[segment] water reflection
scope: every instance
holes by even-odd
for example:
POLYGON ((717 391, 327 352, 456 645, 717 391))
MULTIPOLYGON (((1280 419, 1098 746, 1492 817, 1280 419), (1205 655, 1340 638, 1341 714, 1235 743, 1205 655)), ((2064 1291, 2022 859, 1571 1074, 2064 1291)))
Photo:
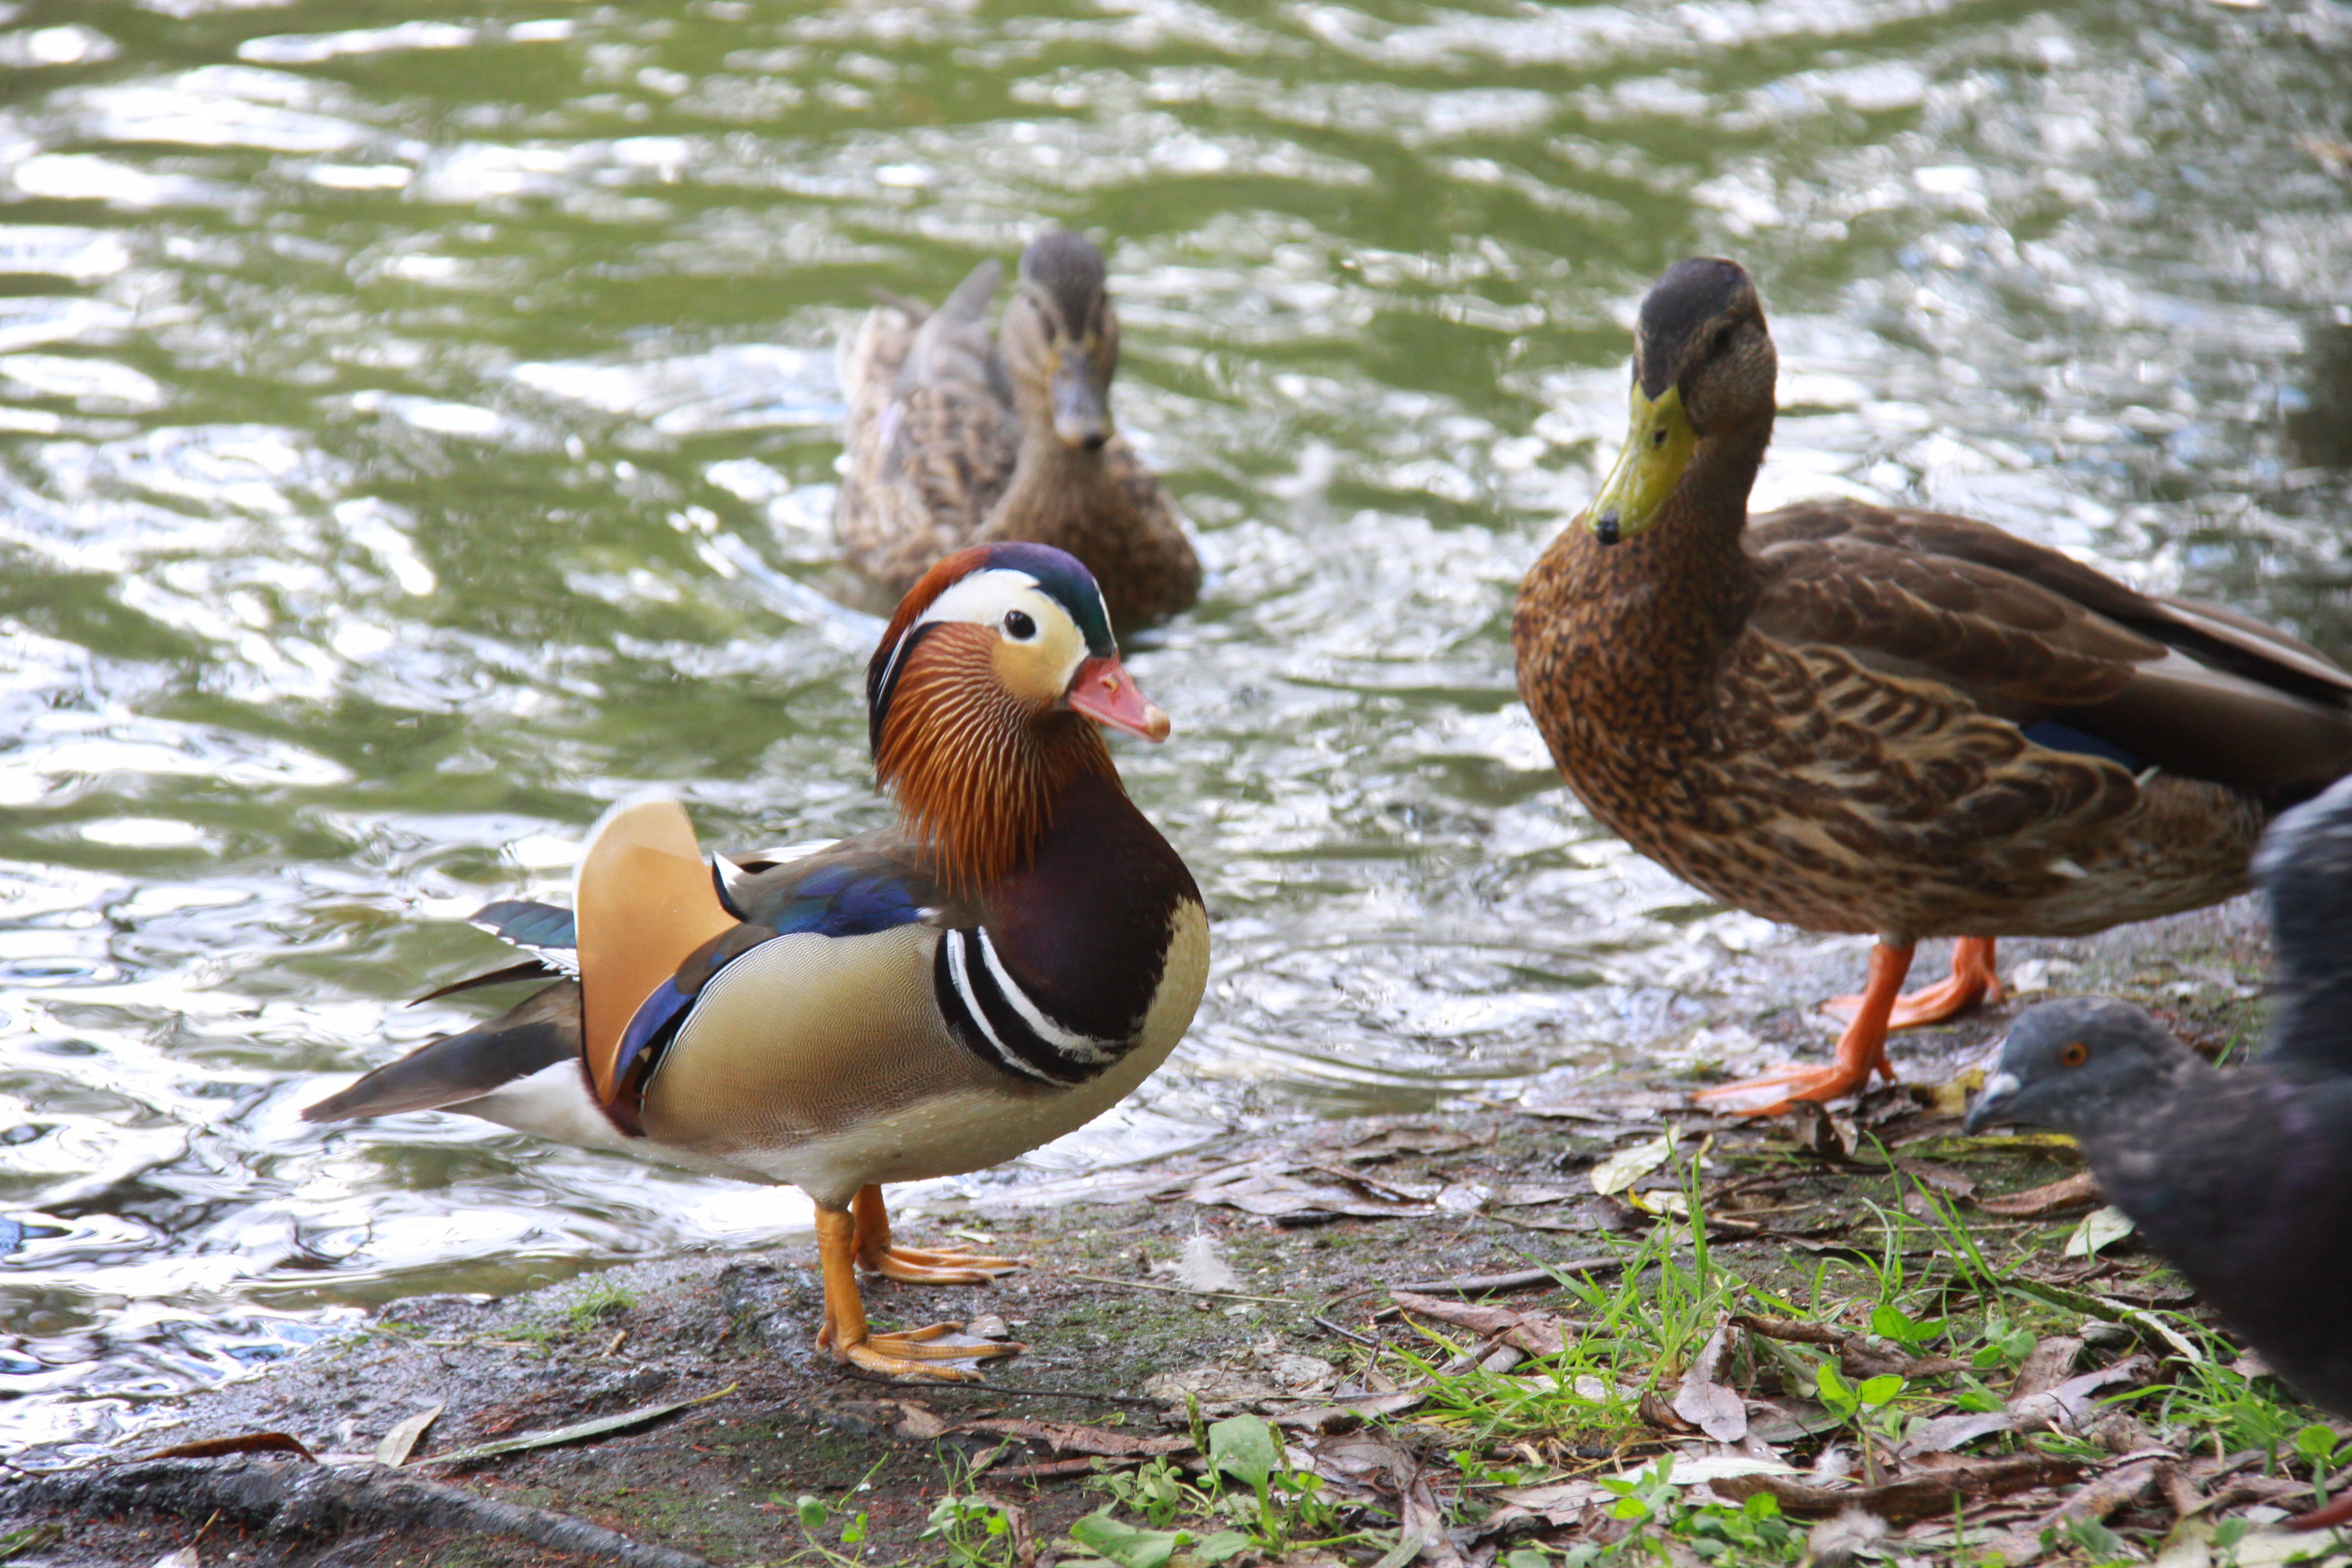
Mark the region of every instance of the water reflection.
POLYGON ((1060 1171, 1200 1137, 1241 1117, 1405 1106, 1606 1061, 1738 1011, 1737 958, 1791 939, 1707 906, 1596 831, 1563 796, 1511 693, 1507 617, 1518 572, 1591 487, 1621 429, 1628 315, 1648 279, 1687 250, 1740 254, 1772 300, 1789 404, 1759 503, 1827 492, 1927 500, 2252 611, 2347 654, 2344 326, 2352 226, 2320 106, 2338 102, 2352 26, 2319 4, 2167 8, 2113 0, 2057 14, 1925 0, 1507 7, 1068 0, 1050 9, 637 0, 566 15, 508 0, 389 22, 362 5, 24 0, 0 26, 0 1427, 16 1440, 105 1438, 176 1391, 299 1345, 351 1306, 419 1289, 506 1289, 602 1258, 793 1234, 798 1200, 556 1150, 455 1117, 320 1131, 293 1114, 321 1084, 450 1026, 464 1008, 395 1005, 484 957, 457 917, 488 896, 559 894, 578 833, 619 793, 681 782, 716 842, 806 840, 876 825, 855 681, 875 627, 827 537, 839 410, 831 345, 878 286, 929 299, 1049 218, 1106 238, 1125 323, 1121 420, 1201 529, 1208 597, 1132 659, 1180 726, 1167 748, 1120 752, 1129 784, 1192 860, 1218 917, 1219 963, 1194 1040, 1134 1104, 1022 1167, 1060 1171))

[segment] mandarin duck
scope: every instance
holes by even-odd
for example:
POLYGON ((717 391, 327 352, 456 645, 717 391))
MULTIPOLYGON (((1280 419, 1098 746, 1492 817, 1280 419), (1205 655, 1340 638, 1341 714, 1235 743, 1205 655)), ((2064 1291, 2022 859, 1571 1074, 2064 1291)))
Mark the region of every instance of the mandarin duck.
POLYGON ((2210 904, 2245 889, 2249 856, 2271 816, 2352 769, 2352 676, 2310 647, 2227 608, 2137 592, 2060 553, 1966 518, 1844 501, 1804 503, 1751 519, 1746 506, 1775 421, 1776 354, 1755 286, 1734 262, 1700 258, 1678 263, 1649 291, 1639 310, 1627 445, 1594 500, 1547 549, 1521 586, 1512 626, 1519 689, 1568 784, 1596 819, 1649 858, 1726 903, 1808 931, 1875 934, 1864 994, 1832 1002, 1851 1017, 1829 1066, 1791 1065, 1701 1097, 1758 1115, 1856 1091, 1886 1066, 1887 1030, 1943 1020, 2000 990, 1993 949, 2001 935, 2074 936, 2210 904), (1916 941, 1958 937, 1948 981, 1901 996, 1916 941))
MULTIPOLYGON (((2040 1005, 2020 1015, 1965 1125, 1970 1132, 2004 1121, 2045 1126, 2076 1137, 2105 1194, 2289 1384, 2324 1408, 2352 1416, 2352 781, 2282 817, 2266 837, 2256 866, 2271 910, 2276 975, 2270 1041, 2252 1062, 2230 1071, 2216 1070, 2138 1008, 2115 1000, 2074 999, 2040 1005)), ((2352 1521, 2352 1497, 2294 1521, 2311 1529, 2352 1521)))
POLYGON ((895 1245, 879 1185, 991 1167, 1081 1126, 1127 1096, 1164 1060, 1189 1026, 1203 991, 1210 940, 1202 900, 1181 858, 1126 795, 1097 725, 1158 742, 1170 722, 1123 670, 1100 592, 1077 561, 1042 544, 996 543, 960 551, 926 572, 890 620, 866 674, 869 735, 878 782, 896 795, 899 821, 795 859, 703 858, 680 804, 659 795, 617 805, 593 830, 577 868, 572 910, 515 900, 488 905, 475 921, 535 953, 534 959, 446 989, 562 974, 499 1018, 428 1044, 303 1111, 312 1122, 425 1110, 452 1110, 572 1143, 644 1154, 710 1173, 800 1187, 814 1203, 825 1309, 819 1342, 838 1359, 882 1373, 958 1379, 974 1375, 940 1363, 1021 1348, 936 1343, 953 1324, 885 1334, 868 1331, 854 1265, 919 1283, 976 1283, 1014 1266, 1008 1260, 895 1245))
POLYGON ((1095 575, 1116 627, 1125 630, 1185 610, 1198 598, 1202 569, 1169 497, 1113 425, 1108 401, 1120 339, 1101 252, 1083 237, 1054 229, 1027 246, 996 342, 990 342, 987 318, 1003 270, 994 259, 982 262, 935 311, 897 298, 879 304, 841 347, 842 377, 848 402, 845 467, 834 513, 835 534, 850 562, 891 592, 902 592, 944 555, 972 542, 1030 540, 1075 553, 1095 575))

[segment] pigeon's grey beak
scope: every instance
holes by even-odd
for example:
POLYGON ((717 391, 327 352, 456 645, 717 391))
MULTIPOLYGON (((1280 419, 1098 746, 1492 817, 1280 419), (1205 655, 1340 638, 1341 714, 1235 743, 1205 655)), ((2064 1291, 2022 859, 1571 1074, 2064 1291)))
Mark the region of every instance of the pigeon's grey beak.
POLYGON ((1963 1124, 1963 1131, 1972 1136, 2002 1120, 2002 1113, 2008 1101, 2023 1086, 2015 1073, 2003 1070, 1991 1075, 1966 1116, 1963 1124))

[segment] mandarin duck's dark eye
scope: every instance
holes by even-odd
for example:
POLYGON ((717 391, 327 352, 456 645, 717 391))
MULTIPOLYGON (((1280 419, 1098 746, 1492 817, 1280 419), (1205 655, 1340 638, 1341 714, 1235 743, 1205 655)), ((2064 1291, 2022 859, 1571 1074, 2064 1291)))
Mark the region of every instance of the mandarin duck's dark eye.
POLYGON ((2090 1053, 2086 1045, 2080 1041, 2074 1041, 2066 1044, 2061 1050, 2059 1058, 2063 1066, 2069 1068, 2080 1067, 2086 1061, 2090 1053))
POLYGON ((1718 357, 1727 351, 1736 334, 1736 328, 1727 325, 1716 331, 1709 347, 1710 357, 1718 357))
POLYGON ((1036 624, 1030 615, 1019 609, 1011 609, 1003 616, 1002 624, 1006 636, 1013 640, 1025 642, 1034 638, 1037 631, 1036 624))

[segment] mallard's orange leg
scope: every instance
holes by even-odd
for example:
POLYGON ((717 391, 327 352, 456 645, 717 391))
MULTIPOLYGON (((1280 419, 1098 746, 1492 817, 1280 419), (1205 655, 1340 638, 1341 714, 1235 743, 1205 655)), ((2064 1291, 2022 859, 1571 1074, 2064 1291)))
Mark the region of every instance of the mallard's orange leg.
MULTIPOLYGON (((1995 970, 1995 939, 1962 937, 1955 942, 1949 978, 1897 999, 1888 1022, 1889 1029, 1907 1028, 1945 1022, 1983 1001, 1997 1005, 2005 999, 2005 991, 1995 970)), ((1849 995, 1832 998, 1822 1005, 1832 1015, 1852 1021, 1866 1000, 1864 996, 1849 995)))
POLYGON ((879 1185, 869 1184, 859 1191, 853 1201, 856 1258, 861 1266, 903 1282, 935 1284, 980 1284, 1021 1267, 1018 1260, 979 1255, 894 1247, 890 1224, 879 1185))
POLYGON ((818 1206, 816 1219, 824 1300, 824 1321, 817 1340, 821 1348, 829 1348, 836 1359, 891 1377, 978 1382, 982 1375, 974 1370, 938 1364, 941 1362, 979 1359, 1018 1352, 1024 1347, 1008 1343, 944 1345, 929 1342, 958 1330, 959 1324, 940 1323, 911 1331, 876 1334, 869 1330, 855 1276, 855 1221, 849 1210, 818 1206))
POLYGON ((1780 1114, 1800 1100, 1826 1101, 1864 1089, 1874 1070, 1891 1080, 1895 1075, 1884 1058, 1888 1024, 1913 956, 1912 945, 1894 946, 1882 941, 1873 945, 1869 959, 1868 981, 1857 1012, 1839 1041, 1833 1063, 1820 1068, 1792 1062, 1754 1079, 1702 1090, 1693 1097, 1699 1101, 1762 1100, 1760 1103, 1727 1105, 1721 1108, 1742 1116, 1780 1114))
POLYGON ((2352 1494, 2347 1494, 2319 1509, 2294 1517, 2285 1521, 2287 1530, 2312 1531, 2339 1526, 2352 1521, 2352 1494))

